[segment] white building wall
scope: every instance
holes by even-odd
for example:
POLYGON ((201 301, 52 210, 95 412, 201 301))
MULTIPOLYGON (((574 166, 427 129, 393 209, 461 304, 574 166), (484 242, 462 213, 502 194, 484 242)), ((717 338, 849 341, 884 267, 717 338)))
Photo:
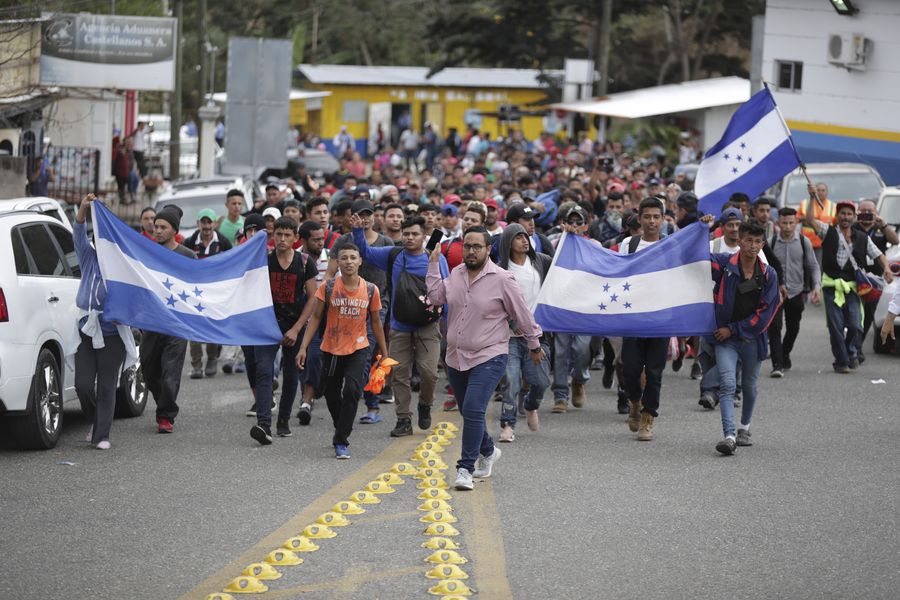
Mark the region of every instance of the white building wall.
POLYGON ((852 0, 860 12, 853 16, 839 16, 828 0, 767 0, 765 20, 765 36, 762 75, 769 83, 785 118, 791 120, 895 132, 900 131, 900 0, 852 0), (865 71, 854 71, 828 63, 828 34, 849 34, 860 33, 874 41, 874 48, 868 58, 865 71), (799 61, 803 63, 802 89, 798 92, 777 89, 776 60, 799 61))

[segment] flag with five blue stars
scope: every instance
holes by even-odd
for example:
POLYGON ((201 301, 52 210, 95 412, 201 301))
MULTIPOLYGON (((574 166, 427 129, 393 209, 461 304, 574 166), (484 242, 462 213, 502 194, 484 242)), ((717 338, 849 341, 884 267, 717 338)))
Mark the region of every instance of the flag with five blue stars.
POLYGON ((708 226, 704 223, 695 223, 633 254, 621 255, 606 249, 593 240, 567 234, 562 238, 540 292, 534 318, 544 331, 603 336, 660 337, 704 335, 714 332, 715 324, 708 233, 708 226))
POLYGON ((93 203, 95 242, 98 261, 108 291, 103 313, 106 319, 148 331, 170 335, 193 341, 230 345, 260 345, 279 343, 283 337, 275 318, 269 280, 265 235, 259 235, 235 249, 201 260, 190 259, 152 241, 130 228, 99 201, 93 203))
POLYGON ((743 192, 753 199, 800 165, 800 160, 787 127, 778 111, 773 97, 767 87, 754 95, 735 112, 720 141, 707 151, 697 173, 694 190, 699 200, 700 213, 719 215, 723 205, 734 192, 743 192))

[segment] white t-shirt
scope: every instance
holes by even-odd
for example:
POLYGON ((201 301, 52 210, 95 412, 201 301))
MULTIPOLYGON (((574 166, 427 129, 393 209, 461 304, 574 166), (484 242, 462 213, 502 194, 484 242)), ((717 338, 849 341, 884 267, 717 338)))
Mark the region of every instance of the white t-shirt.
MULTIPOLYGON (((734 247, 729 247, 726 243, 723 236, 710 241, 710 249, 711 253, 718 253, 733 254, 737 253, 740 249, 739 245, 735 245, 734 247)), ((768 262, 764 252, 760 251, 759 256, 763 264, 768 264, 768 262)))
MULTIPOLYGON (((633 236, 630 236, 619 243, 619 248, 618 253, 622 255, 627 255, 631 252, 629 252, 631 240, 633 236)), ((647 247, 656 243, 661 240, 653 241, 646 241, 642 237, 635 252, 642 250, 647 247)))
POLYGON ((508 270, 514 277, 518 285, 522 291, 528 308, 533 312, 536 307, 537 301, 541 286, 541 282, 540 275, 529 259, 521 266, 510 260, 508 264, 508 270))

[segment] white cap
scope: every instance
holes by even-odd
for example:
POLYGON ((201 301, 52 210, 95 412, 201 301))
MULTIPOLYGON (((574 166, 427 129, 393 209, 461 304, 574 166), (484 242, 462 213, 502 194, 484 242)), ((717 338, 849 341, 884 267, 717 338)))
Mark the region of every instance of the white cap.
POLYGON ((277 220, 282 216, 281 212, 278 208, 274 207, 268 207, 262 213, 263 217, 268 217, 270 216, 277 220))

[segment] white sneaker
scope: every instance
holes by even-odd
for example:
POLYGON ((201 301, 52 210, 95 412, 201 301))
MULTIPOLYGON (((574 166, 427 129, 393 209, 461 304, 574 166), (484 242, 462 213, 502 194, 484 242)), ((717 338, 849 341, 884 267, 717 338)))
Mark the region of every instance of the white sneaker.
POLYGON ((474 485, 472 473, 470 473, 466 468, 458 468, 457 477, 454 486, 456 490, 468 490, 470 491, 474 489, 474 485))
POLYGON ((480 456, 475 464, 475 469, 471 476, 478 478, 489 478, 492 472, 492 468, 495 462, 499 459, 502 454, 499 448, 495 446, 493 453, 489 457, 480 456))

